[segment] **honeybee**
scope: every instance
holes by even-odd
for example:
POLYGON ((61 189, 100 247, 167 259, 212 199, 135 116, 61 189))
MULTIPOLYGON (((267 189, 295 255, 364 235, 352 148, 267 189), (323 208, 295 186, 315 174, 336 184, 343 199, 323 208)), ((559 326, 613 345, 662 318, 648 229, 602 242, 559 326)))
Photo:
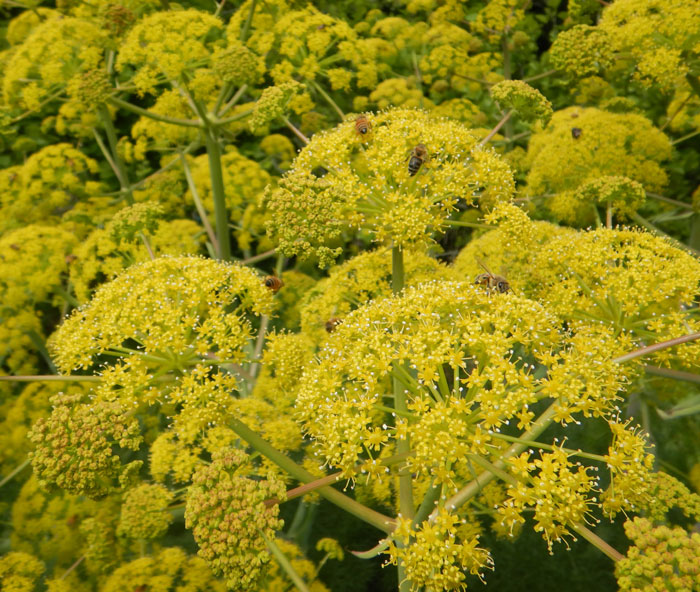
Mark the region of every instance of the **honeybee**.
POLYGON ((581 128, 575 127, 574 126, 571 130, 571 134, 574 139, 578 139, 582 134, 582 132, 581 128))
POLYGON ((325 330, 329 333, 330 333, 334 332, 337 326, 342 322, 341 319, 335 317, 331 317, 325 324, 325 330))
POLYGON ((284 285, 282 280, 275 276, 267 276, 264 280, 264 285, 268 288, 274 293, 277 293, 282 286, 284 285))
POLYGON ((475 284, 484 286, 488 292, 495 291, 502 293, 506 293, 510 291, 510 285, 507 279, 502 276, 493 274, 486 266, 483 262, 479 261, 479 265, 486 271, 478 275, 475 279, 475 284))
POLYGON ((65 256, 65 262, 66 264, 70 264, 76 260, 77 258, 77 256, 73 254, 70 253, 65 256))
POLYGON ((372 126, 370 122, 365 115, 361 115, 356 118, 355 123, 355 130, 358 135, 363 136, 367 136, 371 132, 372 126))
POLYGON ((415 176, 428 157, 427 149, 425 145, 421 143, 416 146, 411 152, 409 158, 408 166, 409 176, 415 176))

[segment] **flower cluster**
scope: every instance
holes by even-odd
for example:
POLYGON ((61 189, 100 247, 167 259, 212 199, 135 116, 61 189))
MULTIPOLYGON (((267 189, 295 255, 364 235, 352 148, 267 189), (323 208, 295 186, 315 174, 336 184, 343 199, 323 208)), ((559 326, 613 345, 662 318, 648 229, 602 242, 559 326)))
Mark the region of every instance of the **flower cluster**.
POLYGON ((507 492, 510 497, 499 506, 498 511, 501 518, 501 527, 511 531, 516 524, 525 522, 526 507, 534 509, 535 531, 542 532, 551 552, 553 542, 562 540, 564 536, 571 536, 570 527, 586 521, 596 500, 596 480, 588 474, 589 468, 584 466, 579 462, 572 463, 564 451, 556 448, 552 453, 542 453, 539 459, 530 460, 530 453, 526 452, 508 461, 518 482, 509 486, 507 492))
POLYGON ((118 70, 125 70, 132 65, 138 71, 132 79, 140 93, 155 93, 155 89, 159 81, 179 80, 200 66, 208 64, 217 38, 223 34, 223 23, 213 15, 193 9, 177 11, 156 12, 140 20, 129 32, 120 48, 116 65, 118 70))
POLYGON ((443 228, 458 202, 487 207, 512 197, 514 182, 509 168, 495 153, 478 145, 477 138, 466 128, 454 121, 431 118, 428 113, 412 110, 394 109, 366 117, 372 130, 366 137, 356 131, 356 121, 346 121, 331 131, 315 135, 295 160, 294 166, 281 181, 278 189, 267 190, 266 204, 271 216, 268 227, 279 239, 282 250, 289 255, 318 256, 322 265, 328 265, 339 251, 327 245, 349 225, 369 232, 377 242, 390 242, 401 248, 424 245, 443 228))
POLYGON ((549 122, 552 116, 552 107, 550 102, 538 91, 523 81, 513 80, 507 80, 494 85, 490 90, 492 97, 504 108, 513 109, 516 113, 526 121, 540 121, 542 126, 546 126, 549 122))
POLYGON ((109 576, 101 589, 105 592, 121 592, 125 590, 158 590, 164 592, 225 592, 226 588, 223 582, 215 578, 210 569, 202 559, 195 557, 189 556, 181 549, 177 547, 163 549, 153 556, 141 557, 119 567, 109 576))
POLYGON ((87 402, 82 395, 57 395, 51 399, 53 409, 49 418, 39 418, 28 437, 36 448, 30 455, 33 468, 43 486, 63 489, 78 494, 84 494, 93 498, 100 498, 110 492, 113 481, 121 473, 122 465, 116 450, 123 449, 137 450, 141 442, 139 423, 134 417, 127 414, 123 406, 116 402, 87 402))
POLYGON ((241 360, 241 349, 250 338, 252 327, 244 315, 249 310, 256 314, 268 312, 273 298, 259 276, 248 268, 197 258, 175 257, 159 259, 133 266, 115 280, 101 287, 87 306, 74 312, 53 336, 50 344, 59 367, 65 371, 93 367, 99 355, 106 351, 119 351, 129 339, 136 343, 139 351, 153 354, 169 352, 179 356, 199 356, 211 352, 223 360, 241 360))
POLYGON ((650 592, 658 590, 694 590, 700 583, 700 576, 697 563, 697 559, 700 554, 700 535, 696 533, 689 533, 679 527, 656 526, 647 518, 636 518, 625 523, 626 534, 634 543, 628 551, 626 556, 616 563, 615 573, 621 592, 650 592))
POLYGON ((199 555, 207 560, 215 572, 224 576, 229 587, 238 590, 255 590, 264 565, 271 559, 266 549, 265 537, 274 537, 274 532, 282 527, 282 521, 278 518, 279 508, 277 504, 266 505, 264 500, 274 498, 283 499, 285 492, 284 484, 275 480, 254 480, 246 475, 246 454, 239 450, 223 448, 214 453, 211 465, 201 467, 195 472, 192 485, 188 490, 185 516, 187 527, 191 528, 199 547, 199 555))
POLYGON ((458 517, 445 511, 439 511, 433 521, 426 521, 418 528, 414 528, 409 519, 400 519, 388 552, 391 564, 401 561, 407 578, 411 583, 411 591, 417 591, 425 587, 438 591, 466 590, 466 572, 482 577, 482 572, 486 569, 492 569, 493 561, 488 551, 478 547, 478 537, 472 536, 467 525, 458 517))
MULTIPOLYGON (((577 191, 581 186, 602 176, 622 176, 641 184, 646 191, 659 191, 667 182, 667 175, 660 163, 670 157, 672 147, 667 137, 642 116, 634 114, 616 114, 593 108, 584 109, 573 107, 555 113, 549 126, 541 132, 534 134, 528 147, 528 156, 531 166, 527 179, 529 195, 553 195, 547 198, 547 208, 557 219, 583 226, 591 223, 595 218, 596 213, 586 193, 577 191)), ((627 205, 639 202, 639 197, 625 200, 627 205)))
POLYGON ((144 483, 128 491, 124 496, 124 502, 122 506, 118 530, 118 534, 135 539, 156 539, 161 537, 167 530, 172 520, 172 516, 166 508, 173 499, 173 493, 161 485, 144 483))

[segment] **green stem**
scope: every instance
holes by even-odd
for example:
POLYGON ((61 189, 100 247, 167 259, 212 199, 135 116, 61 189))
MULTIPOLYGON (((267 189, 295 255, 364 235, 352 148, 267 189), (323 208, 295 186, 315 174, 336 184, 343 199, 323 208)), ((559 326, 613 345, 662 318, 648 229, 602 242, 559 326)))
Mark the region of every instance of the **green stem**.
POLYGON ((700 384, 700 375, 692 373, 666 368, 644 365, 645 372, 648 374, 684 381, 700 384))
POLYGON ((227 261, 231 259, 231 245, 230 236, 228 228, 228 215, 226 206, 223 173, 221 162, 221 150, 218 140, 214 137, 212 129, 206 129, 204 132, 209 163, 213 200, 214 198, 216 230, 219 247, 219 258, 227 261))
MULTIPOLYGON (((451 512, 457 509, 479 493, 483 487, 497 477, 491 471, 485 471, 464 487, 445 502, 445 509, 451 512)), ((522 441, 535 440, 552 422, 557 410, 558 402, 554 401, 542 414, 522 436, 522 441)), ((499 460, 493 464, 500 469, 505 468, 505 460, 511 457, 518 455, 526 449, 527 445, 521 442, 512 444, 502 455, 499 460)), ((430 517, 432 521, 436 516, 436 512, 433 512, 430 517)))
POLYGON ((55 292, 64 299, 67 303, 76 308, 77 308, 81 305, 76 298, 68 291, 59 286, 54 289, 55 292))
POLYGON ((700 134, 700 130, 698 130, 685 135, 671 142, 671 145, 675 145, 700 134))
POLYGON ((345 120, 345 115, 344 113, 326 91, 315 81, 311 81, 311 83, 315 88, 324 98, 329 104, 338 114, 341 122, 345 120))
MULTIPOLYGON (((292 477, 304 483, 309 483, 314 481, 318 478, 312 474, 285 455, 277 450, 259 435, 238 419, 232 419, 229 425, 237 435, 245 441, 253 448, 265 456, 284 470, 292 477)), ((354 516, 374 526, 385 533, 391 532, 395 525, 393 519, 363 505, 329 486, 319 488, 318 493, 327 500, 354 516)))
POLYGON ((251 265, 267 259, 275 255, 277 251, 276 249, 272 249, 265 252, 248 258, 240 261, 241 265, 251 265))
POLYGON ((610 545, 590 530, 585 526, 579 523, 571 525, 574 531, 581 535, 586 540, 597 548, 611 559, 616 562, 624 558, 624 556, 610 545))
POLYGON ((647 346, 641 348, 613 359, 612 361, 618 363, 623 363, 664 349, 695 340, 700 339, 700 332, 697 332, 647 346))
POLYGON ((212 122, 212 126, 213 125, 219 126, 234 122, 248 116, 255 110, 251 108, 240 112, 230 117, 223 119, 218 119, 212 122))
POLYGON ((113 162, 116 168, 115 172, 119 180, 122 191, 126 195, 127 203, 131 205, 134 201, 126 167, 119 154, 117 144, 118 141, 116 131, 114 127, 110 113, 105 105, 101 104, 98 108, 98 115, 106 133, 113 162))
POLYGON ((4 478, 0 482, 0 488, 10 481, 23 470, 28 466, 30 462, 30 458, 28 458, 13 470, 4 478))
POLYGON ((691 204, 670 198, 666 197, 662 195, 647 191, 646 195, 655 199, 689 210, 693 210, 693 206, 691 204))
POLYGON ((186 180, 194 201, 196 209, 217 257, 217 258, 221 258, 219 244, 214 231, 209 220, 208 214, 204 208, 192 176, 191 171, 184 154, 181 154, 180 157, 186 180))
POLYGON ((256 6, 257 0, 251 0, 251 3, 248 15, 244 24, 241 31, 240 40, 243 44, 247 41, 249 32, 252 22, 256 6))
MULTIPOLYGON (((415 514, 414 510, 412 474, 405 468, 399 472, 399 507, 401 514, 404 518, 413 519, 415 514)), ((392 249, 392 290, 395 295, 403 290, 405 282, 405 275, 403 251, 395 245, 392 249)), ((404 385, 395 375, 392 380, 393 385, 394 405, 397 414, 403 414, 408 412, 404 385)), ((399 560, 398 568, 399 592, 409 592, 412 587, 411 581, 407 578, 403 562, 399 560)), ((407 436, 404 440, 397 440, 396 450, 398 454, 410 454, 410 441, 407 436)))
POLYGON ((151 260, 153 260, 156 258, 153 250, 149 240, 145 233, 144 232, 140 232, 138 233, 144 245, 151 260))
POLYGON ((404 267, 403 252, 399 247, 394 246, 392 249, 392 290, 394 294, 397 294, 403 290, 405 277, 404 267))
POLYGON ((58 372, 45 345, 44 339, 34 330, 31 330, 26 333, 34 346, 38 351, 47 364, 52 373, 56 373, 58 372))
POLYGON ((74 562, 63 574, 59 579, 64 580, 73 570, 77 568, 80 563, 86 558, 86 555, 82 555, 79 559, 74 562))
POLYGON ((115 106, 119 107, 139 115, 161 122, 186 127, 203 128, 201 121, 195 120, 186 120, 157 114, 132 104, 116 97, 110 97, 109 102, 115 106))
POLYGON ((468 222, 464 221, 456 220, 447 220, 443 222, 443 223, 449 226, 467 227, 471 228, 494 229, 498 226, 479 223, 468 222))
POLYGON ((558 72, 558 70, 554 69, 552 69, 539 74, 528 77, 523 79, 522 81, 527 83, 541 79, 549 76, 558 72))
MULTIPOLYGON (((481 140, 477 146, 483 146, 487 143, 496 135, 503 125, 507 123, 510 119, 515 110, 510 110, 501 119, 488 134, 488 135, 481 140)), ((506 132, 506 139, 508 139, 512 136, 512 132, 509 136, 506 132)))
POLYGON ((12 375, 8 376, 0 376, 0 381, 21 382, 100 382, 102 379, 98 376, 65 375, 12 375))
POLYGON ((291 123, 287 117, 282 117, 285 124, 300 140, 306 144, 309 144, 309 139, 295 126, 291 123))
POLYGON ((301 592, 311 592, 304 581, 294 569, 290 561, 272 538, 268 537, 260 530, 259 532, 265 541, 269 550, 282 569, 291 580, 296 588, 301 592))
POLYGON ((219 111, 214 111, 220 119, 229 109, 236 105, 247 88, 247 84, 243 84, 238 90, 224 107, 219 111))
POLYGON ((575 456, 601 462, 607 462, 607 459, 603 456, 590 453, 586 453, 580 450, 570 449, 551 445, 532 440, 526 440, 522 438, 510 436, 503 434, 494 432, 490 436, 513 443, 520 443, 528 447, 533 447, 545 450, 561 450, 568 455, 575 456))
MULTIPOLYGON (((512 80, 511 63, 511 53, 508 44, 508 39, 507 35, 503 35, 502 40, 503 65, 504 77, 505 80, 512 80)), ((505 137, 508 139, 512 138, 513 134, 513 128, 512 123, 509 116, 504 118, 503 123, 506 124, 505 131, 505 137)))

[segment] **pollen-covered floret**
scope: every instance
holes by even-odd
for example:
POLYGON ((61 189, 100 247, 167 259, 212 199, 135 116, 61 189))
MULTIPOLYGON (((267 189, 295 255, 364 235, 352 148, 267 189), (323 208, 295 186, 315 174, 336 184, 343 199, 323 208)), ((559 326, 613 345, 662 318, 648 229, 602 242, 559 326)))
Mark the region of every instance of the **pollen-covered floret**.
POLYGON ((470 533, 469 525, 457 516, 442 509, 437 514, 434 520, 426 521, 417 527, 413 526, 410 519, 401 519, 388 550, 389 562, 395 564, 401 560, 407 578, 411 583, 411 590, 417 592, 425 587, 436 591, 463 591, 467 589, 467 572, 478 576, 483 580, 482 574, 485 569, 493 569, 493 561, 489 552, 485 549, 478 547, 479 539, 470 533))
POLYGON ((474 134, 456 121, 432 118, 427 112, 405 109, 395 109, 367 115, 373 127, 369 139, 357 133, 354 120, 345 121, 333 130, 316 134, 298 156, 291 171, 281 180, 279 188, 268 190, 265 199, 271 218, 267 228, 279 238, 281 248, 287 255, 318 256, 325 267, 339 252, 327 245, 348 226, 367 231, 377 242, 390 242, 401 248, 423 246, 431 241, 433 235, 443 229, 458 202, 470 206, 480 205, 486 208, 512 197, 514 186, 512 174, 506 164, 491 150, 480 147, 474 134))
POLYGON ((270 557, 264 537, 270 537, 284 524, 278 517, 280 507, 277 503, 266 505, 265 500, 275 498, 281 501, 285 496, 285 486, 278 480, 255 479, 247 475, 246 453, 233 448, 223 448, 213 454, 211 464, 202 466, 195 472, 192 485, 188 490, 185 517, 187 527, 192 529, 194 537, 199 547, 198 554, 206 560, 217 574, 223 575, 229 588, 240 590, 257 590, 257 584, 270 557))

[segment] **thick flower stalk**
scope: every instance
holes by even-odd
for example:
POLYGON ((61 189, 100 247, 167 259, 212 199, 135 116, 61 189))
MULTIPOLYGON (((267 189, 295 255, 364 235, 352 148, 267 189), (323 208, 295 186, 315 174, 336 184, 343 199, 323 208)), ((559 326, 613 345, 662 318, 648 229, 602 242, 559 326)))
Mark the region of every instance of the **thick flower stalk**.
POLYGON ((339 250, 328 245, 348 226, 367 232, 376 242, 388 242, 401 249, 422 246, 447 225, 457 203, 488 208, 513 196, 514 182, 509 168, 493 151, 477 146, 478 140, 467 128, 454 121, 433 118, 423 111, 395 109, 366 117, 373 128, 367 137, 357 133, 355 121, 346 121, 332 131, 316 134, 295 160, 294 167, 282 178, 279 189, 267 190, 266 205, 272 216, 267 228, 279 239, 281 249, 288 255, 317 256, 325 267, 338 255, 339 250))
POLYGON ((207 560, 216 573, 223 575, 229 588, 239 590, 256 590, 263 566, 271 559, 266 547, 265 537, 274 537, 274 532, 282 527, 283 522, 278 518, 279 505, 265 506, 264 501, 269 498, 284 499, 285 486, 277 480, 254 480, 246 475, 246 454, 240 450, 223 448, 214 454, 210 465, 201 467, 193 476, 193 484, 188 491, 185 517, 188 528, 192 528, 195 539, 199 546, 199 555, 207 560))

